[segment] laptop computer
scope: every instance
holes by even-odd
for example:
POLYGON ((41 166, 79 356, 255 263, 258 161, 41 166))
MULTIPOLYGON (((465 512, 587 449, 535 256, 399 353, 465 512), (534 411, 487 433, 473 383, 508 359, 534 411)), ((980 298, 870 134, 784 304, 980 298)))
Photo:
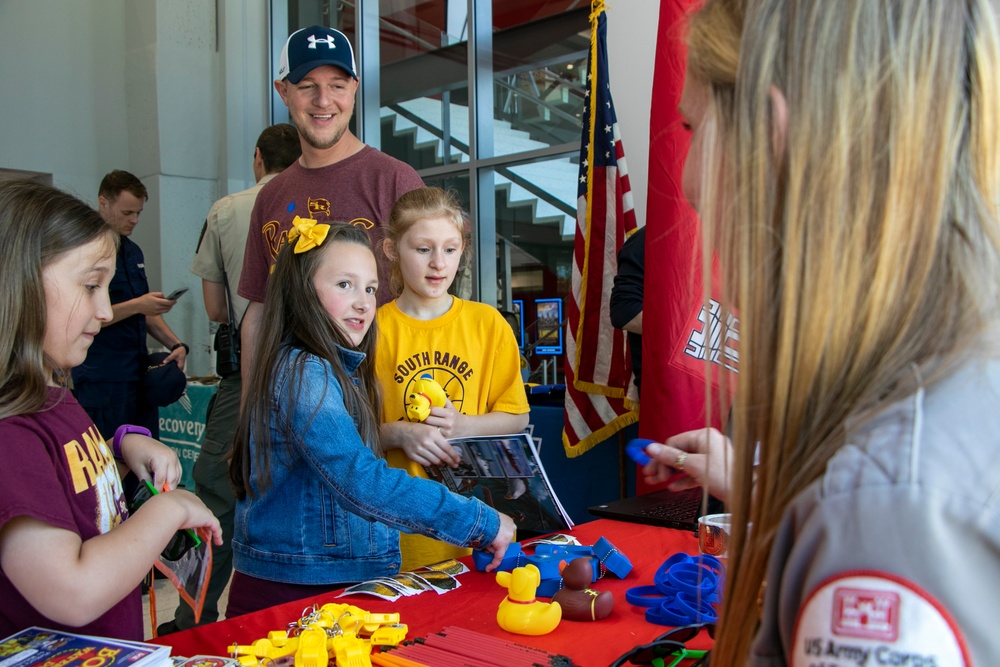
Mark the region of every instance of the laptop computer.
POLYGON ((725 512, 723 503, 710 495, 704 512, 702 506, 704 497, 702 488, 694 488, 678 492, 663 490, 640 496, 628 498, 598 505, 588 508, 589 513, 598 517, 684 530, 697 531, 697 519, 702 515, 725 512))

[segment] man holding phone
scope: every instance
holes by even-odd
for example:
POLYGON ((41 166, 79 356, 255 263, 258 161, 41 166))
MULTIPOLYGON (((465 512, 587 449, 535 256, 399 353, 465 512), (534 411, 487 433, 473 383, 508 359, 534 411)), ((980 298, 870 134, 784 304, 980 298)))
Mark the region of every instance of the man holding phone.
POLYGON ((139 179, 129 172, 116 170, 106 175, 99 186, 99 214, 120 235, 115 274, 108 288, 114 317, 98 333, 83 364, 72 371, 75 397, 93 420, 102 436, 109 442, 120 425, 144 426, 154 439, 158 437, 158 407, 143 399, 141 381, 148 365, 147 332, 171 351, 165 362, 173 361, 183 371, 188 348, 172 331, 162 317, 175 305, 176 293, 169 298, 161 292, 149 292, 142 249, 130 239, 149 193, 139 179))

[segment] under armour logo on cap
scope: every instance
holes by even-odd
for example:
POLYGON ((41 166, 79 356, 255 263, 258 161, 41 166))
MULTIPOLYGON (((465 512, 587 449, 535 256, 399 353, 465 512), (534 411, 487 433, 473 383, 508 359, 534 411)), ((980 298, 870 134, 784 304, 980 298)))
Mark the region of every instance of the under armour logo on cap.
POLYGON ((317 49, 316 43, 322 43, 326 44, 330 48, 336 48, 336 41, 332 36, 328 35, 322 38, 318 38, 314 35, 309 35, 308 39, 309 43, 309 48, 313 49, 317 49))
POLYGON ((353 49, 346 35, 335 29, 318 25, 298 30, 290 35, 282 50, 279 63, 278 79, 286 79, 291 83, 296 84, 312 70, 325 65, 335 66, 345 71, 357 81, 356 66, 353 49), (321 43, 328 48, 318 48, 321 43))

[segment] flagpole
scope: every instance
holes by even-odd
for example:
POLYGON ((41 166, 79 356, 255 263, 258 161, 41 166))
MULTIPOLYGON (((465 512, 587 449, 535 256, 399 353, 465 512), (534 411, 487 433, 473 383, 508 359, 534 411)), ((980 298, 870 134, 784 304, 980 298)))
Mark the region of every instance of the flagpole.
MULTIPOLYGON (((599 77, 595 76, 598 59, 598 18, 604 10, 604 0, 592 0, 592 10, 590 15, 591 33, 590 55, 588 61, 589 117, 587 156, 587 183, 592 185, 594 176, 594 162, 597 92, 599 77)), ((590 236, 592 231, 593 209, 593 198, 587 196, 584 221, 585 226, 584 241, 584 260, 581 275, 588 275, 590 259, 590 236)), ((575 357, 572 361, 574 371, 580 367, 581 349, 579 342, 583 335, 585 321, 582 313, 577 323, 575 357)), ((587 282, 582 280, 580 290, 579 303, 586 303, 587 282)))

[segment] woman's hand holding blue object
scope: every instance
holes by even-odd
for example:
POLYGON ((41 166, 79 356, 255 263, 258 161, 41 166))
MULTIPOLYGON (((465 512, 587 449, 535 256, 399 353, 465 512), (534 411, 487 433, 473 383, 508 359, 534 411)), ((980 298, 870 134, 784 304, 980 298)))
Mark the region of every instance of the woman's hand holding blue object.
POLYGON ((710 494, 725 502, 729 497, 731 486, 729 471, 732 465, 733 449, 731 440, 713 427, 685 432, 671 437, 663 444, 653 443, 646 446, 645 453, 654 459, 643 468, 644 478, 650 485, 669 481, 668 489, 678 491, 696 487, 707 487, 710 494))

